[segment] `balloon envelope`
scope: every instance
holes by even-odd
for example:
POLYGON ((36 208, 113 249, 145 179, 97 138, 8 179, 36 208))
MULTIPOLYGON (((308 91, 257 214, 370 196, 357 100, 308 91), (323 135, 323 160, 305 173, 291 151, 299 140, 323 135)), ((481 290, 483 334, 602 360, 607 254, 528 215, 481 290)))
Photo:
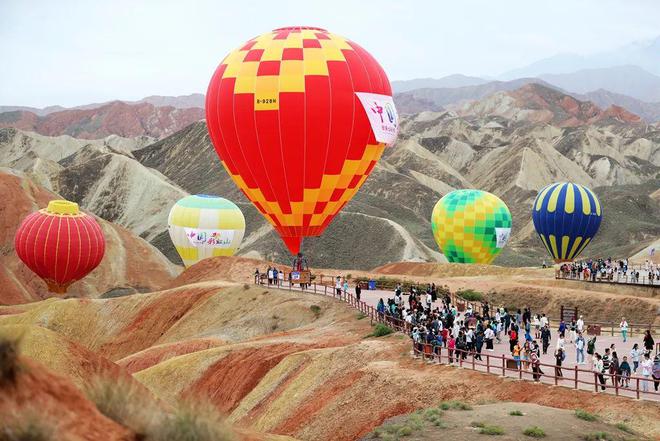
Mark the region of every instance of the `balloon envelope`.
POLYGON ((245 231, 245 219, 240 209, 232 202, 224 198, 207 195, 192 195, 181 199, 171 208, 168 219, 168 228, 170 237, 186 267, 190 266, 205 258, 216 256, 229 256, 234 254, 240 247, 245 231))
POLYGON ((478 190, 456 190, 442 197, 436 204, 432 213, 432 229, 436 242, 449 262, 464 263, 480 263, 489 264, 502 250, 509 238, 512 224, 511 214, 508 208, 501 199, 490 193, 478 190))
POLYGON ((105 249, 105 240, 100 226, 93 217, 79 211, 78 204, 64 200, 52 200, 47 207, 27 216, 20 225, 15 236, 15 250, 20 259, 47 284, 49 291, 57 293, 65 293, 70 284, 81 279, 98 266, 103 257, 105 249))
POLYGON ((231 53, 223 60, 210 81, 206 101, 206 117, 210 136, 223 165, 239 188, 274 227, 293 254, 298 253, 303 236, 319 236, 338 212, 355 194, 371 172, 386 146, 394 142, 398 128, 398 117, 394 105, 389 81, 384 71, 372 56, 356 43, 322 29, 305 27, 289 27, 275 30, 252 39, 231 53))
POLYGON ((576 258, 590 242, 598 231, 602 218, 601 205, 595 194, 588 188, 578 184, 564 182, 551 184, 542 189, 537 196, 532 209, 532 217, 535 228, 544 245, 556 263, 571 261, 576 258))

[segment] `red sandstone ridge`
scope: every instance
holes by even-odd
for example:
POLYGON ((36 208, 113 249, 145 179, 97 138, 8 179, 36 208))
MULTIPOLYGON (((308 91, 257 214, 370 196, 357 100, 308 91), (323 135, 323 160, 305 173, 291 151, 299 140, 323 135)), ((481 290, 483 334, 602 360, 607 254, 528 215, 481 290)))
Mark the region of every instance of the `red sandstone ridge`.
POLYGON ((204 110, 200 108, 177 109, 171 106, 157 107, 148 103, 129 104, 119 101, 115 101, 94 109, 72 109, 56 112, 40 117, 30 111, 21 111, 7 112, 0 114, 0 127, 13 127, 49 136, 68 135, 78 138, 91 139, 103 138, 113 134, 125 137, 132 137, 144 135, 159 138, 171 135, 194 122, 204 118, 204 110))
MULTIPOLYGON (((98 218, 106 238, 106 254, 99 267, 84 279, 75 283, 70 287, 68 295, 96 297, 115 288, 132 288, 138 290, 150 290, 157 289, 172 279, 176 271, 172 264, 150 244, 121 227, 98 218)), ((5 198, 0 209, 0 284, 3 288, 0 292, 0 304, 5 305, 20 304, 52 296, 47 291, 43 282, 30 271, 18 258, 14 250, 14 235, 23 218, 33 211, 46 206, 49 200, 61 198, 39 186, 20 174, 12 174, 0 172, 0 193, 5 198)))
POLYGON ((536 83, 531 83, 512 91, 497 93, 483 100, 468 104, 459 110, 462 115, 486 117, 494 115, 500 115, 518 122, 525 122, 550 124, 560 127, 575 127, 597 123, 615 123, 634 124, 642 122, 640 117, 618 106, 612 106, 604 110, 589 101, 582 101, 555 89, 536 83))

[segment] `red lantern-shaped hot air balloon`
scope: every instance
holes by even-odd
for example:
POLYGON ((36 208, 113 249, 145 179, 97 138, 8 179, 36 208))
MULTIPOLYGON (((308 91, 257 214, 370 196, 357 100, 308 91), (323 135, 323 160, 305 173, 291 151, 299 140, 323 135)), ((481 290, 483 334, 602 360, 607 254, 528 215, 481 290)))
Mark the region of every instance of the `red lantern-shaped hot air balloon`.
POLYGON ((398 128, 398 119, 388 78, 376 60, 356 43, 318 28, 292 27, 278 29, 255 38, 229 54, 221 63, 210 82, 206 100, 206 118, 211 139, 224 166, 237 185, 276 229, 292 253, 298 253, 303 236, 319 236, 338 212, 355 194, 371 172, 386 146, 395 142, 398 128))
POLYGON ((24 219, 15 235, 15 249, 20 259, 34 272, 46 282, 50 292, 65 293, 69 285, 85 276, 99 265, 103 257, 105 249, 105 240, 100 226, 93 217, 80 212, 77 203, 62 200, 49 201, 48 207, 31 214, 24 219))

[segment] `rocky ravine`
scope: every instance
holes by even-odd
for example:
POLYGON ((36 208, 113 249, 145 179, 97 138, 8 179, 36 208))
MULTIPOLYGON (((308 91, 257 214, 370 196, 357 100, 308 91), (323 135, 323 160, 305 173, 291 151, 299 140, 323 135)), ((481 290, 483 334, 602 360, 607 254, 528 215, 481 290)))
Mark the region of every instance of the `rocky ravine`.
MULTIPOLYGON (((606 210, 602 231, 587 251, 595 255, 630 256, 660 236, 660 201, 649 196, 660 187, 660 132, 657 125, 647 125, 626 111, 614 109, 603 111, 590 102, 584 102, 541 85, 531 84, 510 92, 500 92, 452 111, 426 112, 403 118, 398 144, 387 149, 371 176, 322 237, 305 239, 304 247, 316 267, 367 268, 402 260, 430 261, 442 259, 433 240, 429 220, 432 207, 441 196, 457 188, 480 188, 497 194, 509 205, 514 218, 513 240, 495 262, 502 264, 538 264, 546 254, 534 235, 529 211, 537 190, 554 181, 572 181, 589 186, 599 195, 606 210)), ((83 142, 55 137, 58 150, 48 150, 48 138, 10 129, 0 129, 0 152, 7 152, 5 165, 27 171, 36 181, 78 202, 103 218, 119 223, 150 241, 175 262, 179 261, 166 233, 167 212, 176 199, 188 193, 216 193, 239 203, 247 219, 247 229, 241 254, 288 262, 291 256, 263 218, 235 186, 219 162, 203 122, 197 122, 174 134, 154 143, 125 140, 83 142)))

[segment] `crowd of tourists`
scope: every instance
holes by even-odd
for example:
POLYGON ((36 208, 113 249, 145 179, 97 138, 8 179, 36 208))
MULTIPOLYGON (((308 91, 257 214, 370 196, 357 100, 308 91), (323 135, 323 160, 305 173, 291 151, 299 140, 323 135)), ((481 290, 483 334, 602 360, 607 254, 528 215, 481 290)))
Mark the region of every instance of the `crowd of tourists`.
POLYGON ((623 280, 629 283, 645 283, 649 284, 660 283, 660 265, 647 260, 641 265, 633 266, 628 264, 628 259, 614 261, 610 258, 605 259, 587 260, 567 263, 562 264, 558 270, 558 277, 575 279, 595 282, 602 281, 619 281, 623 280))
MULTIPOLYGON (((400 285, 395 289, 393 297, 386 300, 380 299, 375 309, 391 322, 404 323, 414 341, 421 349, 425 343, 435 354, 445 350, 450 363, 457 363, 470 357, 482 361, 483 351, 494 352, 494 344, 508 344, 507 352, 515 363, 516 369, 531 371, 534 380, 539 381, 544 374, 540 356, 551 353, 553 359, 554 375, 560 379, 564 376, 562 368, 568 356, 573 357, 576 365, 589 365, 599 380, 602 390, 606 389, 607 384, 629 388, 631 376, 636 375, 642 378, 640 387, 643 392, 649 391, 649 385, 653 384, 657 392, 660 386, 660 355, 652 356, 655 343, 651 332, 647 329, 640 345, 636 342, 629 354, 620 357, 614 344, 601 350, 597 350, 597 336, 586 336, 586 326, 582 315, 568 323, 562 321, 553 325, 544 313, 534 314, 529 308, 510 310, 504 307, 495 307, 484 301, 478 311, 469 302, 463 312, 458 311, 457 305, 451 303, 451 297, 445 289, 440 294, 434 284, 430 284, 424 291, 411 287, 406 299, 400 285)), ((623 341, 627 342, 629 325, 623 317, 619 326, 623 341)))

